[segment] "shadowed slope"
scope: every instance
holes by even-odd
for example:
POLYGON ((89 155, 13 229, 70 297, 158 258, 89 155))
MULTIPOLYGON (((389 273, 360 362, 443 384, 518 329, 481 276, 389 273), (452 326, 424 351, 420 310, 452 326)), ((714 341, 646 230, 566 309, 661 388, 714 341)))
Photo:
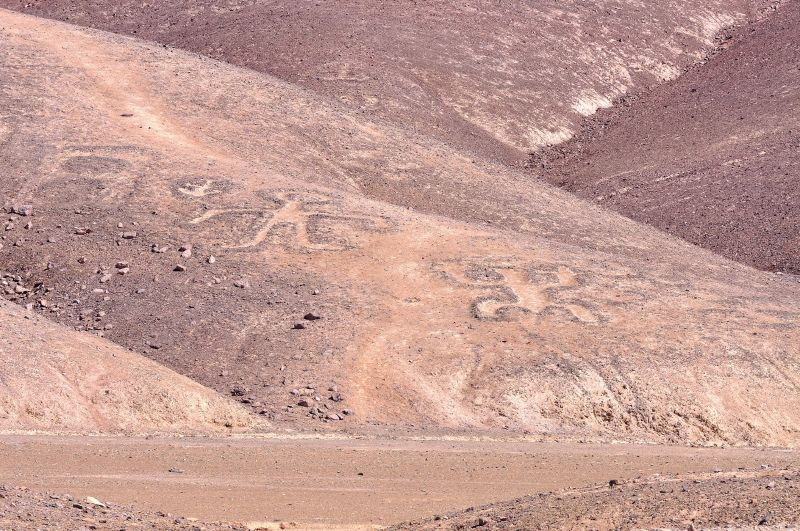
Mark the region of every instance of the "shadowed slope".
POLYGON ((800 32, 800 2, 788 2, 766 21, 743 30, 728 47, 706 64, 607 117, 600 117, 589 124, 590 131, 581 138, 550 153, 542 175, 550 181, 634 219, 648 223, 725 256, 767 270, 800 273, 800 32))
POLYGON ((8 296, 35 305, 39 291, 51 289, 51 305, 36 307, 56 320, 108 336, 214 388, 234 395, 265 415, 290 426, 363 430, 371 426, 486 430, 506 428, 562 436, 708 442, 796 444, 799 417, 797 284, 727 261, 496 166, 478 163, 436 142, 380 122, 369 122, 287 83, 210 60, 129 39, 3 11, 2 105, 18 111, 2 118, 6 133, 0 158, 10 168, 0 187, 7 206, 33 204, 32 226, 15 213, 0 252, 0 265, 25 279, 30 292, 8 296))
POLYGON ((634 0, 490 2, 475 0, 466 2, 432 1, 423 2, 351 0, 333 2, 184 0, 176 2, 85 0, 2 0, 2 6, 173 45, 273 75, 348 104, 362 116, 382 117, 459 147, 508 161, 521 160, 530 150, 570 138, 580 120, 627 91, 672 78, 703 55, 720 29, 756 16, 758 8, 774 2, 740 0, 639 2, 634 0))
POLYGON ((104 340, 64 328, 5 301, 0 301, 0 423, 0 431, 38 431, 68 433, 145 433, 162 432, 185 433, 217 433, 254 427, 253 420, 247 411, 210 390, 143 357, 104 340))

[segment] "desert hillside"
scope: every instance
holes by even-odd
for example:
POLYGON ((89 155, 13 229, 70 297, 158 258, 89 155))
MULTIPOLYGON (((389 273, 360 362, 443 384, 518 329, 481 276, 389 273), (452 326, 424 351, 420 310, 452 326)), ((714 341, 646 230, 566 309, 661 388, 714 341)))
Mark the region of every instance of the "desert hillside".
MULTIPOLYGON (((0 425, 2 432, 91 433, 173 433, 200 434, 240 432, 266 426, 241 406, 218 394, 139 355, 104 340, 57 325, 40 316, 5 301, 0 301, 0 425)), ((0 281, 4 287, 14 284, 14 280, 5 277, 0 281)))
POLYGON ((383 118, 456 147, 505 161, 522 161, 530 151, 569 139, 585 116, 610 105, 616 97, 674 78, 705 55, 722 29, 761 17, 777 2, 761 0, 636 2, 631 0, 488 2, 473 0, 455 3, 440 0, 422 2, 351 0, 331 2, 216 0, 164 2, 75 0, 1 0, 1 6, 175 46, 269 74, 350 106, 359 117, 383 118))
POLYGON ((268 76, 162 46, 1 10, 3 50, 1 103, 16 112, 3 116, 1 160, 7 174, 0 187, 8 217, 0 258, 0 269, 23 279, 23 293, 11 287, 7 297, 64 324, 108 338, 248 405, 253 411, 284 426, 314 429, 510 430, 562 437, 796 445, 798 425, 798 283, 736 264, 531 180, 526 174, 476 159, 383 120, 372 120, 313 93, 268 76), (19 205, 32 205, 32 217, 20 214, 19 205))
POLYGON ((538 158, 537 173, 549 181, 604 206, 726 256, 766 270, 800 274, 800 108, 800 3, 788 2, 770 18, 741 30, 707 63, 641 97, 589 121, 586 131, 575 140, 538 158))

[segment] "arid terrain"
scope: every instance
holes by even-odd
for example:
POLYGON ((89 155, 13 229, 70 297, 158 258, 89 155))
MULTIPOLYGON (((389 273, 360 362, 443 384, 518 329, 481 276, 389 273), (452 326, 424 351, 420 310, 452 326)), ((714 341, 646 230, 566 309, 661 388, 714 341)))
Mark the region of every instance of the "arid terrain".
MULTIPOLYGON (((443 17, 443 4, 340 2, 143 3, 138 2, 3 2, 0 11, 0 108, 0 292, 0 485, 0 528, 68 527, 76 515, 86 525, 105 527, 308 528, 425 527, 701 527, 797 524, 795 485, 800 424, 800 279, 792 274, 796 251, 795 157, 790 142, 794 78, 788 69, 768 80, 765 71, 794 61, 796 4, 767 2, 600 3, 460 5, 443 17), (655 176, 638 163, 648 157, 661 168, 705 167, 695 209, 744 222, 748 207, 780 218, 768 235, 763 216, 732 235, 748 252, 729 252, 635 213, 635 208, 668 210, 669 197, 691 193, 686 180, 675 179, 629 208, 595 197, 627 163, 645 181, 655 176), (653 118, 685 82, 708 93, 688 148, 670 135, 689 131, 676 116, 653 118), (770 122, 761 150, 780 145, 780 176, 746 158, 746 135, 770 122), (725 74, 765 92, 783 86, 784 99, 754 107, 720 81, 725 74), (742 171, 724 175, 713 168, 738 152, 742 171), (742 110, 742 118, 723 126, 721 99, 742 110), (768 35, 786 45, 769 55, 768 35), (663 132, 644 125, 655 118, 663 132)), ((722 236, 721 221, 685 215, 686 223, 722 236)))
POLYGON ((730 258, 767 270, 800 274, 800 161, 800 41, 797 30, 800 19, 800 4, 791 1, 779 10, 779 15, 741 30, 707 63, 639 98, 633 98, 589 120, 582 135, 573 141, 553 149, 535 163, 544 178, 581 196, 730 258))

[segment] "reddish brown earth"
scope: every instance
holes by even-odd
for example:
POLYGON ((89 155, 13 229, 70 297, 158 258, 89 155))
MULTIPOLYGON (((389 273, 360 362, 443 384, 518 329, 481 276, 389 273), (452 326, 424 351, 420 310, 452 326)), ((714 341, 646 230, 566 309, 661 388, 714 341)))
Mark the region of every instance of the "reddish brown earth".
POLYGON ((624 93, 670 79, 701 58, 722 28, 759 17, 777 2, 763 0, 638 2, 629 0, 490 2, 473 0, 455 3, 441 0, 420 2, 355 0, 320 2, 229 0, 150 2, 131 0, 1 0, 1 6, 175 46, 272 75, 348 105, 360 117, 385 118, 407 129, 495 159, 521 162, 530 150, 570 138, 582 119, 624 93))
MULTIPOLYGON (((197 4, 189 16, 207 21, 199 42, 223 46, 235 58, 243 40, 233 26, 260 32, 271 8, 289 16, 276 27, 276 54, 305 49, 289 39, 317 15, 344 22, 385 20, 392 43, 376 46, 390 75, 372 81, 371 51, 307 47, 321 58, 295 83, 176 49, 0 9, 0 108, 11 110, 0 114, 0 289, 6 301, 0 307, 0 431, 43 431, 50 435, 10 441, 0 454, 3 482, 90 494, 82 489, 99 488, 115 502, 136 502, 150 511, 172 504, 178 513, 237 522, 246 510, 270 520, 297 513, 302 521, 343 526, 393 522, 552 488, 575 488, 618 476, 626 489, 608 505, 608 491, 588 488, 578 500, 528 500, 518 513, 503 505, 485 509, 495 522, 523 522, 545 515, 556 527, 575 512, 609 525, 685 525, 688 519, 748 525, 757 515, 744 497, 749 493, 787 522, 796 517, 786 502, 791 492, 773 487, 757 463, 768 455, 789 470, 797 453, 740 449, 705 451, 682 447, 647 446, 660 455, 642 460, 636 442, 729 446, 796 446, 800 440, 800 284, 795 277, 754 270, 531 179, 530 174, 474 154, 505 161, 572 134, 582 117, 623 93, 671 76, 703 56, 721 26, 759 16, 747 3, 607 4, 656 15, 634 20, 580 1, 561 11, 550 5, 506 4, 449 18, 432 9, 407 10, 399 4, 319 4, 226 4, 228 12, 197 4), (208 441, 79 437, 65 444, 59 433, 155 433, 215 433, 208 441), (698 496, 661 497, 673 478, 633 482, 654 472, 696 474, 698 496), (444 68, 437 41, 402 37, 439 25, 448 28, 442 45, 459 63, 444 68), (386 443, 401 436, 466 442, 427 450, 386 443), (528 66, 513 55, 519 50, 559 50, 528 66), (724 486, 731 476, 703 477, 712 462, 747 481, 724 486), (345 442, 296 443, 320 430, 345 442), (554 441, 554 458, 539 456, 532 440, 554 441), (444 126, 429 135, 421 124, 432 115, 444 126), (526 439, 511 450, 499 441, 510 436, 526 439), (601 452, 569 441, 602 441, 601 452), (251 430, 243 441, 218 434, 251 430), (234 23, 215 35, 210 23, 234 23), (485 27, 498 39, 483 47, 485 27), (488 447, 473 446, 475 437, 487 437, 488 447), (376 438, 362 445, 352 439, 366 435, 376 438)), ((84 22, 147 19, 150 31, 166 32, 175 5, 137 6, 33 3, 27 9, 83 13, 84 22)), ((26 526, 65 521, 73 508, 41 507, 41 497, 15 490, 11 518, 28 517, 26 526)), ((114 511, 81 513, 86 519, 127 517, 114 511)), ((471 513, 451 519, 474 526, 471 513)))
MULTIPOLYGON (((33 312, 0 299, 0 432, 25 432, 32 431, 74 433, 126 432, 131 433, 227 433, 267 428, 266 422, 257 420, 242 406, 146 358, 103 339, 56 324, 33 312)), ((7 278, 0 278, 0 285, 6 285, 7 278)))
POLYGON ((787 279, 746 268, 589 205, 502 166, 476 162, 447 147, 382 122, 368 122, 303 90, 257 73, 139 41, 2 11, 4 51, 1 99, 15 114, 3 118, 6 177, 0 184, 8 215, 0 268, 21 280, 5 287, 7 297, 79 330, 104 336, 246 404, 281 426, 308 429, 510 430, 557 437, 711 443, 795 445, 800 427, 800 394, 797 390, 799 284, 787 279), (409 209, 409 196, 441 214, 435 217, 409 209), (32 216, 18 215, 20 205, 33 205, 32 216), (481 224, 488 214, 499 222, 481 224))
POLYGON ((145 529, 204 530, 247 529, 241 525, 210 524, 167 514, 162 512, 149 513, 125 506, 120 506, 92 498, 83 498, 57 493, 43 493, 24 488, 0 485, 0 527, 11 530, 34 529, 106 529, 129 530, 145 529))
POLYGON ((392 529, 652 529, 775 529, 794 528, 800 521, 800 475, 796 469, 782 470, 741 470, 729 473, 686 475, 664 475, 584 488, 537 495, 499 504, 474 508, 458 513, 438 516, 423 522, 401 524, 392 529))
MULTIPOLYGON (((627 487, 642 484, 655 488, 659 500, 665 498, 660 489, 673 490, 676 478, 688 482, 694 499, 679 493, 686 506, 699 511, 709 509, 708 499, 722 503, 722 496, 713 497, 716 481, 691 485, 694 479, 752 478, 754 472, 771 474, 777 483, 780 470, 797 470, 797 453, 779 450, 700 448, 653 445, 550 443, 495 439, 322 438, 305 436, 223 438, 0 436, 0 484, 24 485, 36 492, 68 493, 82 501, 91 496, 116 508, 120 504, 132 505, 147 513, 163 512, 206 521, 243 522, 252 527, 267 526, 303 530, 364 530, 463 511, 466 507, 496 504, 526 496, 573 491, 598 492, 601 501, 610 478, 627 487)), ((750 488, 746 487, 735 499, 742 499, 749 494, 757 499, 756 510, 772 504, 778 509, 795 490, 750 488)), ((561 507, 566 511, 571 504, 564 502, 561 507)))
POLYGON ((625 101, 612 111, 589 120, 581 137, 535 158, 535 165, 544 168, 537 172, 546 180, 634 219, 648 223, 729 258, 767 270, 800 274, 800 32, 800 2, 788 2, 766 21, 743 29, 712 60, 642 97, 625 101))

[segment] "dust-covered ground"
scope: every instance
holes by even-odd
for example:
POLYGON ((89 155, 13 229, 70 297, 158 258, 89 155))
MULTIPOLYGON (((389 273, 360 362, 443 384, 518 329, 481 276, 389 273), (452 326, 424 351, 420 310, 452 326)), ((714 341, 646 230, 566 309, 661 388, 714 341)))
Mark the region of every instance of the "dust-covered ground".
POLYGON ((613 479, 603 485, 536 495, 494 505, 470 508, 462 512, 436 516, 425 521, 400 524, 393 529, 651 529, 777 529, 794 528, 800 521, 800 507, 797 502, 800 492, 800 475, 796 468, 774 470, 766 465, 761 469, 684 475, 663 474, 630 481, 613 479))

